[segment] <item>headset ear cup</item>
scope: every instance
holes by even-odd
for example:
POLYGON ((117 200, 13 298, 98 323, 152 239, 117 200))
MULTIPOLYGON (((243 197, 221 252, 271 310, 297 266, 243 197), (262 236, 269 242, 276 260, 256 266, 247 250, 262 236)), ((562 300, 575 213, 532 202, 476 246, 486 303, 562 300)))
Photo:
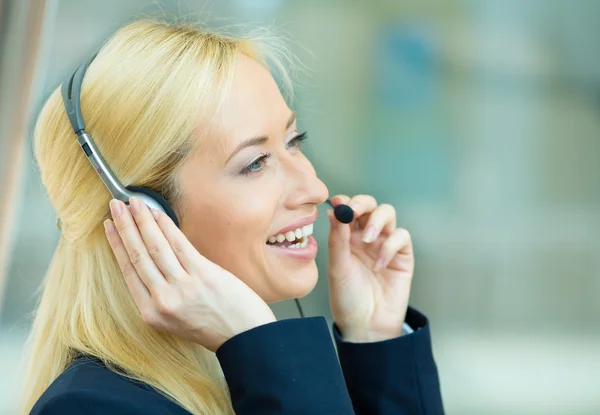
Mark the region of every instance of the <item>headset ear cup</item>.
POLYGON ((150 189, 145 187, 133 186, 128 186, 127 189, 133 192, 137 192, 142 193, 152 198, 163 207, 166 214, 170 217, 177 227, 180 227, 179 222, 177 217, 174 211, 167 201, 158 193, 150 189))

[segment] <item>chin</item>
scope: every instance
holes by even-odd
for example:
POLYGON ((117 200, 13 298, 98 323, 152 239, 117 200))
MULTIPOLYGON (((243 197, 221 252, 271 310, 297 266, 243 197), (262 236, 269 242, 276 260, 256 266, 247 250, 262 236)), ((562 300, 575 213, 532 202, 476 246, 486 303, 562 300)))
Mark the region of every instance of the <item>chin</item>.
POLYGON ((289 271, 279 274, 287 277, 277 282, 284 282, 285 285, 279 284, 275 287, 277 291, 272 299, 264 300, 269 303, 274 303, 290 299, 301 298, 309 294, 315 287, 318 281, 318 271, 315 262, 313 261, 311 267, 300 267, 294 270, 291 276, 289 271))

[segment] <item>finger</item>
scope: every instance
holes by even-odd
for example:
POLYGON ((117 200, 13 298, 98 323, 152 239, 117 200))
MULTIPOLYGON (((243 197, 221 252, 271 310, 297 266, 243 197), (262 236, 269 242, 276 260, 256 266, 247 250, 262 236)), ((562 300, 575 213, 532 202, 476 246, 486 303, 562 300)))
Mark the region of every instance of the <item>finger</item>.
POLYGON ((156 222, 169 244, 176 257, 188 274, 197 273, 202 273, 202 267, 207 265, 210 261, 200 254, 179 228, 175 224, 170 217, 163 212, 153 209, 152 214, 154 215, 156 222))
POLYGON ((398 253, 408 254, 412 254, 412 241, 409 232, 405 229, 400 228, 395 230, 392 234, 382 245, 374 269, 376 271, 386 268, 398 253))
MULTIPOLYGON (((351 223, 347 225, 336 220, 334 221, 331 219, 336 219, 332 209, 327 211, 330 222, 330 237, 332 234, 339 236, 343 236, 342 240, 345 242, 347 239, 349 243, 349 232, 347 236, 346 234, 349 230, 355 226, 351 223)), ((333 197, 331 201, 334 207, 336 207, 341 204, 345 204, 347 205, 350 201, 350 197, 341 194, 333 197)))
POLYGON ((130 261, 139 276, 150 292, 152 296, 162 287, 167 284, 167 281, 158 268, 148 253, 146 247, 135 222, 127 206, 121 201, 114 199, 110 203, 110 207, 116 229, 128 254, 130 261))
POLYGON ((350 225, 338 222, 334 215, 333 210, 329 209, 327 212, 330 224, 330 229, 328 242, 329 262, 329 276, 343 276, 348 274, 347 269, 350 265, 351 253, 350 244, 351 232, 350 225))
POLYGON ((342 194, 340 194, 335 196, 330 199, 335 208, 335 206, 337 206, 341 204, 348 204, 350 201, 350 197, 342 194))
POLYGON ((363 242, 368 243, 373 241, 383 232, 388 235, 392 234, 396 228, 396 211, 390 204, 382 204, 373 211, 369 217, 364 229, 363 236, 363 242))
POLYGON ((149 209, 140 199, 134 197, 130 199, 130 210, 139 230, 148 253, 163 275, 169 281, 175 281, 187 277, 187 274, 178 259, 149 209))
POLYGON ((369 195, 356 195, 349 201, 348 205, 353 209, 355 218, 360 218, 362 215, 373 212, 377 207, 377 203, 374 197, 369 195))
POLYGON ((113 222, 108 218, 104 223, 105 233, 112 251, 115 256, 119 267, 123 275, 129 290, 136 305, 141 310, 150 302, 150 294, 147 288, 139 277, 130 261, 129 256, 117 231, 113 222))

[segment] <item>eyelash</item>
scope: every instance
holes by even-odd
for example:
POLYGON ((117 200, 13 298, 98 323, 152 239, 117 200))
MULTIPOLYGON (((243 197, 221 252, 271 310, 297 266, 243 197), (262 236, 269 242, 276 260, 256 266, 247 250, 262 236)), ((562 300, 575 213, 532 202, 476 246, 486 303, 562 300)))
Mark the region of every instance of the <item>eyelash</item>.
POLYGON ((290 140, 288 144, 288 148, 292 146, 296 146, 299 148, 301 148, 302 142, 309 138, 308 137, 307 132, 305 132, 296 136, 291 140, 290 140))
MULTIPOLYGON (((246 176, 254 173, 258 173, 262 168, 263 164, 273 155, 270 153, 263 153, 253 161, 249 165, 243 169, 241 173, 246 176), (259 163, 264 163, 256 170, 250 168, 254 165, 259 163)), ((302 142, 308 138, 307 132, 302 133, 296 136, 287 143, 287 148, 294 147, 298 147, 300 150, 302 142)))

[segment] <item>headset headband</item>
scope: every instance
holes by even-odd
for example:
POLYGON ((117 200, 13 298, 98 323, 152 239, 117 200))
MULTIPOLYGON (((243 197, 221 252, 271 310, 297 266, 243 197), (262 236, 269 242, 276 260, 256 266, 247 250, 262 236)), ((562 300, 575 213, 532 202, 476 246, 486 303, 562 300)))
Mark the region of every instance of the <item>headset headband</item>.
POLYGON ((78 67, 66 83, 62 84, 61 91, 64 105, 71 125, 79 144, 100 178, 114 198, 127 203, 131 197, 136 197, 142 200, 149 208, 164 211, 178 227, 179 222, 174 211, 164 197, 149 188, 130 186, 126 188, 122 185, 103 158, 90 135, 84 131, 86 127, 81 110, 81 90, 84 76, 87 69, 96 56, 96 53, 88 62, 78 67))

